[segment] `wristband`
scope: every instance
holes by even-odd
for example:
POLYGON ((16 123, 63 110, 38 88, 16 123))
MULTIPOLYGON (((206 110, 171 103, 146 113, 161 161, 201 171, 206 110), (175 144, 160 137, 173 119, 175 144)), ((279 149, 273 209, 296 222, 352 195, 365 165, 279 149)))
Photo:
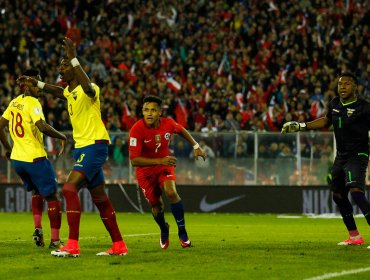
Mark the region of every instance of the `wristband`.
POLYGON ((302 131, 306 131, 307 129, 307 125, 304 121, 304 123, 299 123, 299 130, 302 131))
POLYGON ((199 144, 197 142, 194 146, 193 144, 193 149, 195 150, 200 148, 199 144))
POLYGON ((80 64, 77 58, 76 57, 74 58, 70 61, 73 67, 79 66, 80 64))
POLYGON ((37 87, 41 89, 43 89, 45 85, 45 83, 40 81, 37 81, 37 87))

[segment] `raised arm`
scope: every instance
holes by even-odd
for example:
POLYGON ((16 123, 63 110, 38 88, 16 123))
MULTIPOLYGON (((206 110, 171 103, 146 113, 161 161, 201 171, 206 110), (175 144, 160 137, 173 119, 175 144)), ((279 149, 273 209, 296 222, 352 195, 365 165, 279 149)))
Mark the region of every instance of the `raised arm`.
POLYGON ((87 95, 91 98, 94 98, 96 94, 95 91, 94 87, 93 87, 89 78, 81 66, 77 58, 77 54, 74 43, 73 42, 70 38, 66 37, 63 41, 64 43, 64 47, 68 60, 71 62, 76 79, 83 89, 86 95, 87 95))

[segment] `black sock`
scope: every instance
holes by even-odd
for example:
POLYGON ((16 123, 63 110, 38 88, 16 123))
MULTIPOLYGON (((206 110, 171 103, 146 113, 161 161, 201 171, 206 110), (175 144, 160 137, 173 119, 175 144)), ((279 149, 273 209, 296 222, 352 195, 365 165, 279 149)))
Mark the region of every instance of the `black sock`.
POLYGON ((335 196, 334 195, 333 199, 336 203, 338 207, 340 212, 343 219, 343 221, 348 231, 358 230, 353 216, 353 208, 350 202, 347 197, 343 198, 339 198, 335 196))
POLYGON ((156 222, 159 226, 162 232, 163 231, 167 231, 168 229, 164 216, 164 211, 160 212, 158 212, 156 216, 152 213, 153 217, 154 218, 156 222))
POLYGON ((366 219, 368 224, 370 225, 370 204, 365 195, 363 192, 351 192, 351 195, 356 204, 357 204, 364 215, 366 219))

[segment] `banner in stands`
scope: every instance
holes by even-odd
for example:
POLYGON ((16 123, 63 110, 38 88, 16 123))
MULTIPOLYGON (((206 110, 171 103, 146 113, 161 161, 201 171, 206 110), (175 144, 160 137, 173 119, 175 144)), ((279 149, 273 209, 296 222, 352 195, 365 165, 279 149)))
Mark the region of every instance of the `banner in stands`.
MULTIPOLYGON (((177 189, 184 203, 186 212, 211 213, 209 212, 222 213, 268 213, 319 214, 338 213, 337 209, 331 197, 331 193, 329 189, 325 187, 289 187, 247 186, 178 186, 177 189)), ((117 212, 151 212, 147 202, 143 196, 140 189, 135 185, 112 184, 107 186, 107 192, 117 212)), ((24 187, 20 185, 0 185, 0 212, 22 212, 31 210, 31 193, 25 191, 24 187)), ((82 207, 84 212, 97 212, 96 208, 93 204, 89 193, 85 188, 79 192, 82 207)), ((360 213, 356 206, 354 208, 354 213, 360 213)), ((168 202, 164 199, 168 211, 168 202)), ((369 198, 369 189, 367 193, 369 198)))

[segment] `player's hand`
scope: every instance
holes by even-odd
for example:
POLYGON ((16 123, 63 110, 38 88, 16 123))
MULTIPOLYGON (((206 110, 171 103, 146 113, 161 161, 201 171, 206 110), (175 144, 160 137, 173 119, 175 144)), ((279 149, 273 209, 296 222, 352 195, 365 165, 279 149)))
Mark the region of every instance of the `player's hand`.
POLYGON ((286 122, 283 126, 281 132, 282 134, 296 132, 301 131, 305 131, 306 129, 306 124, 304 123, 299 123, 295 121, 289 121, 291 122, 286 122))
POLYGON ((199 147, 198 149, 193 150, 193 153, 195 160, 199 160, 198 159, 199 156, 203 158, 204 162, 206 159, 206 155, 204 151, 199 147))
POLYGON ((65 140, 61 140, 61 148, 58 155, 59 156, 63 155, 65 152, 65 146, 67 141, 67 137, 65 140))
POLYGON ((34 78, 27 76, 22 75, 22 76, 19 77, 16 81, 19 86, 25 86, 32 87, 37 86, 37 82, 39 81, 34 78))
POLYGON ((64 48, 67 56, 69 60, 71 60, 77 56, 77 54, 74 42, 69 38, 68 37, 64 37, 63 44, 64 42, 64 48))
POLYGON ((168 156, 161 159, 161 165, 170 166, 174 166, 176 165, 176 161, 177 161, 176 157, 172 156, 168 156))

